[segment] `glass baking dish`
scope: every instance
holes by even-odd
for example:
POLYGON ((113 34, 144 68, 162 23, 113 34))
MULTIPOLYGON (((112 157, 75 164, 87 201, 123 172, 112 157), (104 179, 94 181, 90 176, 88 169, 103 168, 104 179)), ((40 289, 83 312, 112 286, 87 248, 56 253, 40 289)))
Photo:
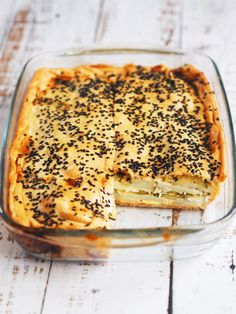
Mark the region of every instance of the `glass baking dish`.
POLYGON ((179 259, 196 256, 204 252, 214 244, 219 237, 223 234, 235 215, 235 146, 233 129, 229 106, 221 78, 216 65, 209 57, 200 53, 161 49, 153 47, 123 47, 91 46, 78 49, 40 54, 27 62, 20 75, 12 101, 3 141, 1 172, 1 216, 9 232, 18 243, 30 254, 44 258, 49 258, 67 260, 102 261, 127 261, 179 259), (44 228, 36 229, 22 226, 13 221, 8 213, 8 187, 9 153, 12 141, 13 141, 19 113, 25 92, 35 70, 41 67, 73 67, 83 64, 100 64, 98 63, 118 65, 129 63, 148 65, 164 64, 170 67, 177 67, 187 63, 192 64, 205 73, 214 91, 224 132, 226 147, 226 161, 228 172, 227 180, 222 184, 220 194, 204 212, 196 211, 179 211, 170 209, 117 207, 117 219, 110 230, 56 230, 44 228))

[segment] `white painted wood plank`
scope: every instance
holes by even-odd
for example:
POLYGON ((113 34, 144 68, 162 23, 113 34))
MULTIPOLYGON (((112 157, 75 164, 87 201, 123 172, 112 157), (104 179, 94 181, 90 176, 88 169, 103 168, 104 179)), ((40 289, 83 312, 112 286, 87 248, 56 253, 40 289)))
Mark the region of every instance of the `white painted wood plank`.
POLYGON ((233 314, 236 310, 236 283, 234 269, 235 258, 234 254, 236 245, 235 236, 232 236, 232 230, 229 230, 216 246, 216 247, 201 257, 187 261, 179 261, 174 263, 174 269, 173 302, 174 314, 192 314, 207 313, 222 314, 220 313, 233 314))
POLYGON ((232 27, 231 21, 235 19, 235 9, 236 5, 235 1, 227 0, 226 1, 220 0, 213 0, 201 1, 193 0, 191 1, 184 1, 183 20, 183 31, 182 44, 183 48, 199 49, 213 57, 218 64, 226 62, 224 57, 226 52, 226 43, 230 48, 229 50, 232 54, 232 41, 235 41, 235 36, 231 33, 232 27))
POLYGON ((235 60, 236 44, 236 37, 233 30, 236 16, 236 2, 229 0, 224 1, 220 0, 211 0, 199 2, 198 0, 184 1, 183 22, 183 48, 192 49, 198 49, 212 57, 214 59, 218 66, 222 75, 231 108, 234 121, 236 121, 236 97, 235 80, 236 82, 236 64, 235 60))
POLYGON ((33 259, 26 256, 25 252, 11 239, 2 222, 0 222, 0 297, 0 314, 13 313, 21 314, 32 313, 40 313, 42 302, 44 295, 44 291, 47 279, 50 263, 40 260, 33 259))
POLYGON ((107 43, 105 42, 114 43, 152 43, 161 46, 179 46, 180 38, 180 25, 181 1, 151 0, 128 0, 130 1, 122 0, 118 1, 114 0, 105 0, 103 11, 97 38, 97 41, 107 43))
POLYGON ((1 49, 3 45, 5 39, 7 35, 9 25, 11 16, 12 16, 13 5, 13 1, 12 0, 10 1, 0 1, 0 56, 1 54, 1 49))
MULTIPOLYGON (((90 43, 93 41, 94 34, 94 30, 96 26, 98 10, 99 10, 100 0, 79 1, 73 0, 66 1, 62 0, 57 1, 43 1, 41 6, 32 7, 33 13, 28 17, 28 21, 34 23, 36 20, 37 25, 34 29, 32 33, 34 40, 32 49, 40 51, 60 50, 63 49, 76 47, 90 43)), ((29 49, 31 49, 31 43, 29 43, 29 49)))
POLYGON ((169 279, 167 275, 169 270, 168 263, 153 263, 125 263, 89 265, 68 264, 54 263, 52 267, 45 303, 43 314, 48 313, 52 313, 57 303, 57 314, 72 313, 99 313, 128 314, 134 312, 138 314, 149 313, 166 313, 168 294, 168 283, 169 279))
MULTIPOLYGON (((234 225, 225 235, 217 245, 208 253, 199 258, 192 260, 174 262, 173 277, 173 312, 177 314, 200 313, 212 313, 217 314, 226 313, 230 314, 236 312, 236 284, 234 271, 235 265, 236 231, 234 225)), ((236 90, 235 86, 236 78, 236 68, 234 54, 236 47, 236 39, 233 32, 236 15, 236 3, 233 1, 206 1, 184 1, 183 24, 183 35, 182 42, 184 48, 193 49, 199 49, 211 56, 219 66, 225 85, 234 121, 236 123, 236 90)))
MULTIPOLYGON (((6 39, 2 48, 0 68, 0 137, 2 133, 7 111, 17 79, 24 64, 30 57, 43 50, 68 48, 72 46, 77 46, 80 41, 87 42, 92 41, 95 27, 99 2, 94 0, 84 2, 84 1, 71 0, 67 2, 63 1, 39 1, 33 2, 29 0, 16 1, 16 6, 11 13, 10 23, 6 39)), ((50 262, 44 262, 26 257, 25 253, 16 243, 9 241, 8 233, 1 223, 0 228, 1 239, 0 244, 0 313, 15 313, 19 314, 32 313, 40 313, 45 295, 48 277, 50 273, 50 262)), ((52 297, 57 301, 57 294, 52 297)), ((63 274, 63 266, 61 270, 63 274)))
MULTIPOLYGON (((1 283, 0 288, 0 313, 27 313, 39 313, 42 301, 50 263, 29 259, 20 247, 12 241, 2 223, 0 225, 0 279, 1 283), (35 285, 31 285, 35 280, 35 285), (24 305, 28 304, 27 309, 24 305), (32 302, 26 302, 30 299, 32 302)), ((11 81, 7 79, 10 64, 13 62, 20 46, 20 42, 24 31, 24 26, 14 22, 17 16, 25 17, 25 8, 17 9, 25 4, 18 0, 16 4, 9 7, 10 2, 5 1, 1 3, 1 21, 7 22, 1 34, 1 51, 0 74, 0 101, 0 135, 1 137, 7 111, 7 105, 9 102, 9 96, 16 80, 11 81)), ((17 71, 22 64, 15 66, 15 75, 17 75, 17 71)))

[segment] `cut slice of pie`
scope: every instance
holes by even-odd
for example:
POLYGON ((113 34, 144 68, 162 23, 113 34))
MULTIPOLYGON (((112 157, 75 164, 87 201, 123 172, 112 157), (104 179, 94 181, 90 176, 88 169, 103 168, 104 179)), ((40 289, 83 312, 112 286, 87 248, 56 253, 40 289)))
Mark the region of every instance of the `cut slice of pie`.
POLYGON ((168 208, 203 209, 217 194, 219 190, 219 183, 225 179, 223 135, 213 94, 204 75, 192 66, 186 66, 176 69, 169 69, 164 66, 150 67, 127 65, 125 69, 125 78, 119 86, 115 98, 116 146, 115 169, 115 181, 116 203, 131 206, 154 206, 168 208))

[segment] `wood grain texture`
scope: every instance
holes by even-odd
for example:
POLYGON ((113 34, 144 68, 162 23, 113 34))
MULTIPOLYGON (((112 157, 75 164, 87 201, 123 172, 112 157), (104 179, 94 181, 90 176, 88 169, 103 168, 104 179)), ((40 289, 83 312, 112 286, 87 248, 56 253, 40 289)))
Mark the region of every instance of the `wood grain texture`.
MULTIPOLYGON (((215 248, 205 255, 196 259, 177 262, 147 263, 89 264, 46 262, 27 257, 20 247, 10 239, 6 230, 1 223, 0 228, 0 314, 50 313, 99 313, 161 313, 193 314, 197 313, 232 314, 236 312, 236 282, 235 277, 236 251, 236 223, 226 234, 215 248)), ((236 122, 236 64, 235 60, 236 38, 233 31, 236 17, 236 2, 229 0, 209 0, 205 1, 193 0, 88 0, 51 0, 21 0, 13 1, 2 0, 0 4, 0 134, 1 137, 6 115, 20 70, 27 59, 38 52, 73 47, 95 41, 105 43, 154 43, 158 46, 178 47, 199 49, 213 57, 219 65, 223 78, 231 107, 234 122, 236 122)))
MULTIPOLYGON (((218 314, 225 313, 230 314, 236 312, 236 283, 234 271, 235 267, 236 237, 234 233, 235 227, 233 227, 229 230, 216 246, 207 254, 191 261, 180 261, 174 262, 173 293, 173 303, 174 313, 179 314, 215 313, 218 314)), ((235 34, 231 31, 234 27, 236 15, 236 2, 232 1, 185 1, 183 16, 183 26, 182 39, 183 47, 187 49, 198 49, 212 57, 216 62, 220 69, 224 82, 234 121, 236 121, 236 88, 235 84, 236 80, 236 65, 234 56, 236 49, 236 39, 235 34)))
POLYGON ((41 306, 49 267, 49 263, 41 260, 38 260, 27 257, 25 253, 11 238, 1 222, 0 225, 0 283, 1 281, 0 290, 0 313, 3 314, 17 313, 21 314, 30 313, 38 313, 41 306))
MULTIPOLYGON (((91 42, 93 38, 99 4, 99 1, 92 0, 84 2, 75 0, 66 1, 28 1, 23 0, 15 2, 15 7, 9 9, 9 17, 4 20, 9 21, 9 25, 5 25, 5 39, 1 36, 3 44, 1 48, 0 71, 0 136, 2 136, 3 126, 5 123, 6 116, 16 82, 24 63, 31 57, 37 53, 48 50, 53 49, 71 48, 73 46, 78 46, 81 42, 86 43, 91 42)), ((0 288, 0 313, 15 313, 19 314, 32 313, 41 313, 43 310, 44 301, 47 291, 47 285, 50 275, 51 263, 39 261, 27 257, 23 250, 9 238, 8 234, 1 222, 0 229, 0 279, 1 283, 0 288)), ((8 11, 2 10, 0 13, 0 20, 3 26, 4 19, 1 20, 1 13, 3 17, 8 11)), ((57 295, 53 296, 56 300, 57 295)), ((6 3, 6 10, 8 7, 6 3)))
POLYGON ((205 255, 190 261, 181 261, 175 262, 173 293, 173 301, 174 313, 179 314, 186 314, 190 313, 194 314, 203 313, 212 313, 219 314, 224 313, 231 314, 235 313, 236 305, 236 283, 234 270, 233 266, 235 262, 235 236, 232 236, 232 231, 228 231, 225 235, 215 247, 205 255))
POLYGON ((122 0, 118 1, 114 0, 105 0, 97 37, 98 42, 136 43, 155 43, 160 46, 170 46, 175 47, 179 46, 181 38, 180 36, 181 24, 181 1, 175 0, 169 1, 163 0, 159 1, 153 0, 129 0, 130 1, 122 0))
POLYGON ((2 49, 1 49, 3 45, 7 35, 9 26, 11 21, 10 20, 12 15, 11 13, 13 9, 13 1, 6 1, 8 2, 1 1, 0 4, 0 12, 4 12, 5 13, 1 15, 0 26, 0 56, 2 52, 2 49))
POLYGON ((52 267, 50 279, 43 313, 53 313, 54 305, 51 298, 55 299, 55 295, 57 295, 57 314, 70 313, 100 313, 129 314, 135 307, 135 313, 139 314, 144 313, 166 313, 166 304, 168 296, 168 289, 164 289, 168 286, 168 263, 157 263, 142 263, 90 264, 70 264, 54 263, 52 267), (157 311, 161 308, 161 312, 157 311))
POLYGON ((236 37, 234 31, 233 32, 236 15, 236 2, 229 0, 224 1, 220 0, 213 1, 215 0, 201 1, 193 0, 184 2, 183 21, 183 37, 182 35, 183 48, 198 49, 212 57, 214 59, 218 66, 222 75, 232 112, 233 120, 236 121, 236 110, 234 109, 236 105, 236 90, 235 86, 236 76, 236 64, 235 60, 236 44, 236 37))

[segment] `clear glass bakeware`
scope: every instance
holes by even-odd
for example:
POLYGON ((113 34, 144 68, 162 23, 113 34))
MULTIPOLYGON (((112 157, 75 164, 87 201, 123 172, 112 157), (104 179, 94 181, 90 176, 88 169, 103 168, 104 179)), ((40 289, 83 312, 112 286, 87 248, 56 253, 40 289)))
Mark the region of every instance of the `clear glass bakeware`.
POLYGON ((233 129, 229 106, 222 81, 217 66, 208 56, 195 52, 188 52, 166 49, 160 49, 153 47, 123 47, 91 46, 72 50, 44 53, 38 55, 27 62, 20 75, 12 101, 3 141, 1 168, 1 210, 0 214, 8 230, 15 240, 30 254, 44 258, 50 258, 66 260, 105 261, 126 261, 178 259, 195 256, 204 252, 215 243, 218 238, 223 234, 235 215, 235 145, 233 129), (42 67, 73 67, 85 64, 104 64, 120 65, 131 63, 146 65, 164 64, 170 67, 177 67, 190 63, 205 73, 214 91, 223 128, 226 147, 226 163, 228 174, 226 181, 222 184, 220 194, 204 212, 196 211, 180 211, 168 209, 150 208, 117 207, 117 219, 110 230, 56 230, 44 228, 36 229, 22 226, 13 221, 9 215, 8 200, 8 192, 9 152, 15 133, 19 114, 26 90, 35 70, 42 67))

